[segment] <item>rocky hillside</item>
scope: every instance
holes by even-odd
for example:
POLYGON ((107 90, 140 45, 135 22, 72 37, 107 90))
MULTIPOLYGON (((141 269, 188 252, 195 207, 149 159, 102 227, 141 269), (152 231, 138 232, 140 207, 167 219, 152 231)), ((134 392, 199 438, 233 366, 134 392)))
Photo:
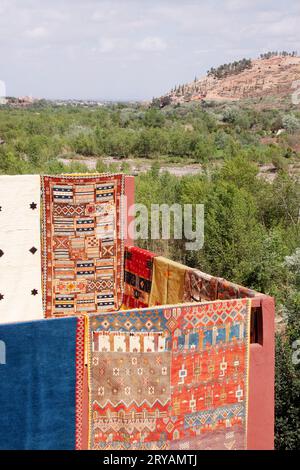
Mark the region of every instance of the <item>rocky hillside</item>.
POLYGON ((219 78, 216 74, 210 73, 205 77, 200 79, 196 79, 192 82, 188 84, 179 86, 161 98, 162 105, 166 104, 170 102, 174 104, 193 101, 212 100, 239 100, 247 98, 258 98, 264 96, 286 96, 293 92, 292 83, 296 80, 300 80, 300 57, 286 56, 274 56, 269 58, 263 58, 250 61, 243 70, 219 78))

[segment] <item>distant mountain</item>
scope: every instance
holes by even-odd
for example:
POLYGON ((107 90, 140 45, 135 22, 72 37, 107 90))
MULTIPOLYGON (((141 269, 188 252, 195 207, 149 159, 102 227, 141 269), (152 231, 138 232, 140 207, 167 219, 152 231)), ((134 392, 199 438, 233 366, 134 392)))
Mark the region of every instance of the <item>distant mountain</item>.
POLYGON ((300 79, 300 57, 292 55, 283 56, 279 55, 274 55, 270 57, 266 54, 267 57, 263 56, 259 59, 253 60, 244 59, 230 64, 225 64, 217 68, 213 68, 208 72, 206 77, 197 79, 190 83, 177 86, 167 94, 159 98, 161 106, 171 103, 175 104, 194 101, 211 100, 229 100, 233 101, 248 98, 256 98, 264 96, 287 96, 293 92, 292 86, 293 82, 300 79))

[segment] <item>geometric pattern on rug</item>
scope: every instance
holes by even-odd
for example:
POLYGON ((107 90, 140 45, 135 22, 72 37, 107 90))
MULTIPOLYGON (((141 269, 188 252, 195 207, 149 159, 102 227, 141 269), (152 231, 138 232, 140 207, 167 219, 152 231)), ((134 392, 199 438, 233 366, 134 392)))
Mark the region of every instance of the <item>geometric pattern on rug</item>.
POLYGON ((89 429, 89 449, 128 449, 246 449, 246 439, 248 386, 248 371, 250 299, 238 299, 178 306, 153 308, 89 316, 88 323, 89 389, 90 416, 89 429))
POLYGON ((149 306, 149 297, 151 289, 153 265, 153 260, 155 254, 141 248, 132 246, 126 246, 124 256, 125 260, 125 264, 124 268, 125 272, 124 277, 124 298, 123 303, 126 308, 144 308, 149 306))
POLYGON ((207 300, 213 301, 217 299, 218 278, 212 276, 197 270, 189 268, 186 272, 185 275, 184 298, 184 302, 199 302, 207 300))
POLYGON ((115 310, 119 308, 122 300, 123 278, 123 243, 121 235, 121 197, 124 192, 124 175, 100 175, 94 176, 42 176, 43 223, 43 273, 44 303, 45 317, 51 317, 66 316, 115 310))

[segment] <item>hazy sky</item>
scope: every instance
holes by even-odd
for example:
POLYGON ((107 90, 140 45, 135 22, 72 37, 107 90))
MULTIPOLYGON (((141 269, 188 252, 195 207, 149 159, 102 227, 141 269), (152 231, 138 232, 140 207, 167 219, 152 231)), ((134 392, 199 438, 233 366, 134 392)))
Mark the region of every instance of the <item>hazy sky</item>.
POLYGON ((211 66, 245 57, 257 57, 261 52, 280 49, 300 51, 300 0, 294 0, 128 0, 0 0, 0 80, 5 81, 7 95, 32 95, 38 97, 59 98, 147 99, 163 94, 176 84, 191 81, 197 76, 204 75, 211 66))

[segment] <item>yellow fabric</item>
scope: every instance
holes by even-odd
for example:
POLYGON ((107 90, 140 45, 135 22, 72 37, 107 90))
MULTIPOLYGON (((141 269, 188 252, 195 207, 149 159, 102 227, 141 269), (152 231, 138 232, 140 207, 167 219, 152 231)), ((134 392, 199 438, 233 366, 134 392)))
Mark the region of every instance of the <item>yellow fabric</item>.
POLYGON ((153 266, 152 283, 151 290, 149 298, 149 306, 166 305, 167 303, 168 279, 168 262, 170 261, 163 257, 158 256, 154 258, 153 262, 153 266))
POLYGON ((170 304, 177 304, 183 302, 185 272, 188 268, 181 264, 170 260, 164 257, 159 256, 154 258, 153 269, 152 283, 149 301, 149 306, 165 305, 170 304))
POLYGON ((175 304, 183 302, 184 290, 184 286, 185 274, 187 267, 179 263, 173 262, 175 261, 168 260, 168 285, 167 300, 167 304, 175 304))
POLYGON ((124 304, 122 304, 119 310, 123 310, 122 311, 126 310, 130 310, 130 308, 124 304))

